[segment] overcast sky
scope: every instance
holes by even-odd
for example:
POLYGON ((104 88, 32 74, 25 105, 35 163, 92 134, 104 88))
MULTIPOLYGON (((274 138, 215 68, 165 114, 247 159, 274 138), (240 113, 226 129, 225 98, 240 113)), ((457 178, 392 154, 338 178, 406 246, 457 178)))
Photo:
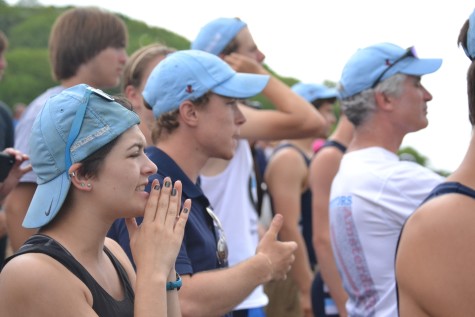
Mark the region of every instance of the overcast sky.
MULTIPOLYGON (((279 74, 308 82, 338 81, 343 66, 356 49, 381 42, 392 42, 405 48, 414 45, 420 57, 443 58, 442 68, 435 73, 423 77, 422 82, 433 95, 433 99, 428 105, 429 128, 406 136, 402 146, 411 146, 430 159, 430 167, 452 171, 458 166, 466 151, 471 132, 468 116, 465 78, 469 62, 462 49, 457 47, 457 36, 462 25, 475 7, 475 2, 466 0, 298 0, 286 1, 242 0, 238 1, 212 0, 164 1, 136 0, 132 1, 112 0, 91 1, 87 0, 38 0, 44 5, 75 5, 79 6, 98 5, 111 11, 121 13, 131 18, 143 21, 151 26, 163 27, 192 41, 202 25, 218 17, 239 17, 247 23, 257 45, 266 55, 266 63, 279 74)), ((11 5, 17 0, 7 0, 11 5)))

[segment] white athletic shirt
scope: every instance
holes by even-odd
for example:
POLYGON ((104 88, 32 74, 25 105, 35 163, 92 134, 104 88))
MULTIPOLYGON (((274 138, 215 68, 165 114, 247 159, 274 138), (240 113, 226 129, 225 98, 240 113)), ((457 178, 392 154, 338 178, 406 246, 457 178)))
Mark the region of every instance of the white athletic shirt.
MULTIPOLYGON (((237 148, 234 156, 230 161, 226 169, 220 174, 209 177, 201 175, 201 186, 204 193, 209 200, 224 229, 229 251, 229 265, 233 266, 249 258, 254 255, 258 244, 258 215, 250 199, 248 183, 252 176, 251 180, 255 185, 255 179, 252 156, 250 146, 247 140, 239 140, 237 148)), ((240 304, 234 310, 262 307, 268 304, 268 299, 264 292, 262 284, 260 285, 240 304)))
POLYGON ((379 147, 372 147, 350 152, 344 155, 338 172, 332 184, 330 199, 330 217, 331 239, 336 261, 345 289, 349 295, 346 307, 350 316, 397 316, 397 305, 394 268, 395 252, 400 231, 407 217, 414 211, 433 188, 444 180, 441 176, 424 167, 412 162, 400 161, 397 155, 379 147))

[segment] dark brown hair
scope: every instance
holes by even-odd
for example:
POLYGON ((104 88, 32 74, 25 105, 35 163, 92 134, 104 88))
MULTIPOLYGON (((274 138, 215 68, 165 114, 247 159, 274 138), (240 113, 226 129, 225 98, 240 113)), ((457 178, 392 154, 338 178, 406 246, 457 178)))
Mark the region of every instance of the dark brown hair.
POLYGON ((49 52, 53 78, 56 80, 62 80, 70 78, 76 75, 78 68, 83 64, 87 62, 103 50, 110 47, 119 48, 126 48, 128 34, 125 24, 118 16, 105 10, 93 7, 86 8, 75 8, 67 10, 58 17, 53 26, 50 34, 49 43, 49 52))
MULTIPOLYGON (((469 57, 472 61, 468 69, 467 74, 467 91, 469 110, 469 119, 472 125, 475 125, 475 63, 473 57, 469 57)), ((466 20, 460 31, 458 38, 458 45, 463 47, 467 51, 467 44, 469 25, 469 20, 466 20)))
POLYGON ((337 98, 327 98, 325 99, 317 99, 312 102, 312 105, 317 109, 319 109, 323 104, 327 102, 333 104, 336 102, 337 98))
MULTIPOLYGON (((179 127, 179 122, 178 118, 179 114, 179 109, 177 109, 163 114, 155 121, 154 127, 153 125, 152 130, 152 140, 155 144, 162 138, 165 132, 169 134, 179 127)), ((200 107, 204 107, 208 104, 211 93, 212 92, 208 92, 197 99, 192 101, 196 106, 200 107)))

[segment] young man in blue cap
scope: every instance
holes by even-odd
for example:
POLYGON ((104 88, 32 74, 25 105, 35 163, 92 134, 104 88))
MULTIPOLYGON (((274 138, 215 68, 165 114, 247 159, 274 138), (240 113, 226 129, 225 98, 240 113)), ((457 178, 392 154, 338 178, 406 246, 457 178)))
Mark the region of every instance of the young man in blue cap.
MULTIPOLYGON (((312 316, 311 293, 311 286, 317 262, 312 244, 311 192, 308 185, 309 165, 314 153, 313 146, 316 137, 309 137, 304 139, 285 140, 278 145, 269 159, 265 172, 264 179, 268 187, 268 192, 272 199, 272 208, 275 213, 281 213, 284 217, 285 221, 279 236, 282 241, 296 241, 298 245, 295 262, 290 272, 292 279, 288 281, 279 282, 274 285, 272 295, 269 291, 270 302, 267 311, 270 316, 276 316, 284 311, 288 312, 290 303, 295 307, 300 308, 297 316, 312 316), (298 287, 292 287, 289 291, 289 282, 298 287)), ((318 137, 327 138, 336 119, 334 113, 334 105, 339 95, 337 90, 321 84, 307 83, 298 83, 292 86, 292 90, 314 106, 322 114, 326 121, 326 128, 318 137)))
MULTIPOLYGON (((295 243, 277 241, 276 237, 283 221, 282 216, 277 215, 252 257, 236 265, 228 267, 228 253, 226 237, 219 218, 214 214, 212 204, 201 190, 198 179, 200 171, 209 158, 216 157, 228 160, 233 157, 242 124, 246 121, 238 105, 238 100, 251 97, 262 91, 269 83, 269 76, 261 75, 237 73, 219 58, 211 54, 195 50, 175 52, 169 55, 155 67, 148 79, 143 92, 145 102, 152 107, 154 115, 157 120, 151 137, 156 146, 147 148, 147 154, 158 166, 158 172, 151 177, 162 180, 166 175, 175 180, 181 180, 183 184, 183 199, 190 198, 192 202, 192 207, 186 228, 183 243, 175 265, 177 272, 182 276, 183 286, 180 290, 180 300, 183 316, 231 316, 231 311, 259 285, 274 279, 284 278, 293 260, 293 253, 296 247, 295 243)), ((122 236, 120 243, 124 249, 128 249, 128 236, 122 236)), ((116 222, 115 226, 120 233, 121 224, 116 222)))
POLYGON ((397 316, 397 304, 395 286, 394 259, 399 233, 405 221, 434 187, 444 179, 432 171, 415 163, 399 160, 397 152, 405 135, 423 129, 428 125, 427 114, 427 104, 433 97, 421 83, 421 76, 437 71, 442 64, 442 59, 421 59, 416 56, 414 48, 405 49, 390 43, 381 43, 358 50, 345 65, 340 81, 341 105, 344 112, 355 127, 354 137, 342 161, 338 172, 332 184, 330 199, 330 226, 333 249, 337 265, 349 298, 346 305, 349 316, 397 316))
POLYGON ((465 155, 459 167, 448 177, 447 181, 436 187, 406 222, 400 238, 396 259, 396 274, 400 317, 425 316, 472 316, 475 311, 475 265, 475 254, 472 249, 475 242, 474 224, 475 220, 475 135, 473 131, 475 120, 475 11, 473 11, 460 30, 458 43, 464 50, 470 61, 467 73, 467 90, 469 117, 472 129, 472 136, 465 155))
MULTIPOLYGON (((272 75, 268 85, 262 93, 273 105, 276 109, 255 109, 241 103, 237 106, 247 119, 240 129, 240 137, 233 160, 210 159, 201 171, 201 182, 203 190, 214 206, 228 235, 230 254, 230 264, 236 264, 252 256, 259 239, 258 233, 259 216, 255 209, 259 204, 255 197, 256 174, 254 172, 251 145, 258 140, 277 140, 318 136, 324 126, 324 118, 312 105, 292 91, 288 86, 272 75)), ((192 49, 203 50, 219 56, 238 72, 270 75, 262 64, 265 57, 254 41, 246 23, 237 18, 218 18, 204 25, 191 45, 192 49)), ((268 302, 262 286, 258 286, 248 298, 235 308, 234 316, 264 316, 263 308, 268 302)))

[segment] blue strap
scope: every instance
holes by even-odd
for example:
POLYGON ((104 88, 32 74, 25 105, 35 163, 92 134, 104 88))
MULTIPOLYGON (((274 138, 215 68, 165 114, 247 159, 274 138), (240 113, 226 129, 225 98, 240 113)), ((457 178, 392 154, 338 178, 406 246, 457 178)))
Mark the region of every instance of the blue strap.
POLYGON ((469 26, 467 34, 467 41, 466 45, 467 47, 462 46, 467 56, 468 57, 472 60, 474 60, 475 58, 475 9, 471 15, 470 14, 469 21, 469 26))
POLYGON ((71 156, 70 151, 71 153, 71 146, 78 136, 82 126, 90 96, 93 91, 88 89, 83 101, 76 113, 73 122, 68 138, 66 146, 65 157, 65 163, 66 171, 68 171, 72 164, 71 156))

